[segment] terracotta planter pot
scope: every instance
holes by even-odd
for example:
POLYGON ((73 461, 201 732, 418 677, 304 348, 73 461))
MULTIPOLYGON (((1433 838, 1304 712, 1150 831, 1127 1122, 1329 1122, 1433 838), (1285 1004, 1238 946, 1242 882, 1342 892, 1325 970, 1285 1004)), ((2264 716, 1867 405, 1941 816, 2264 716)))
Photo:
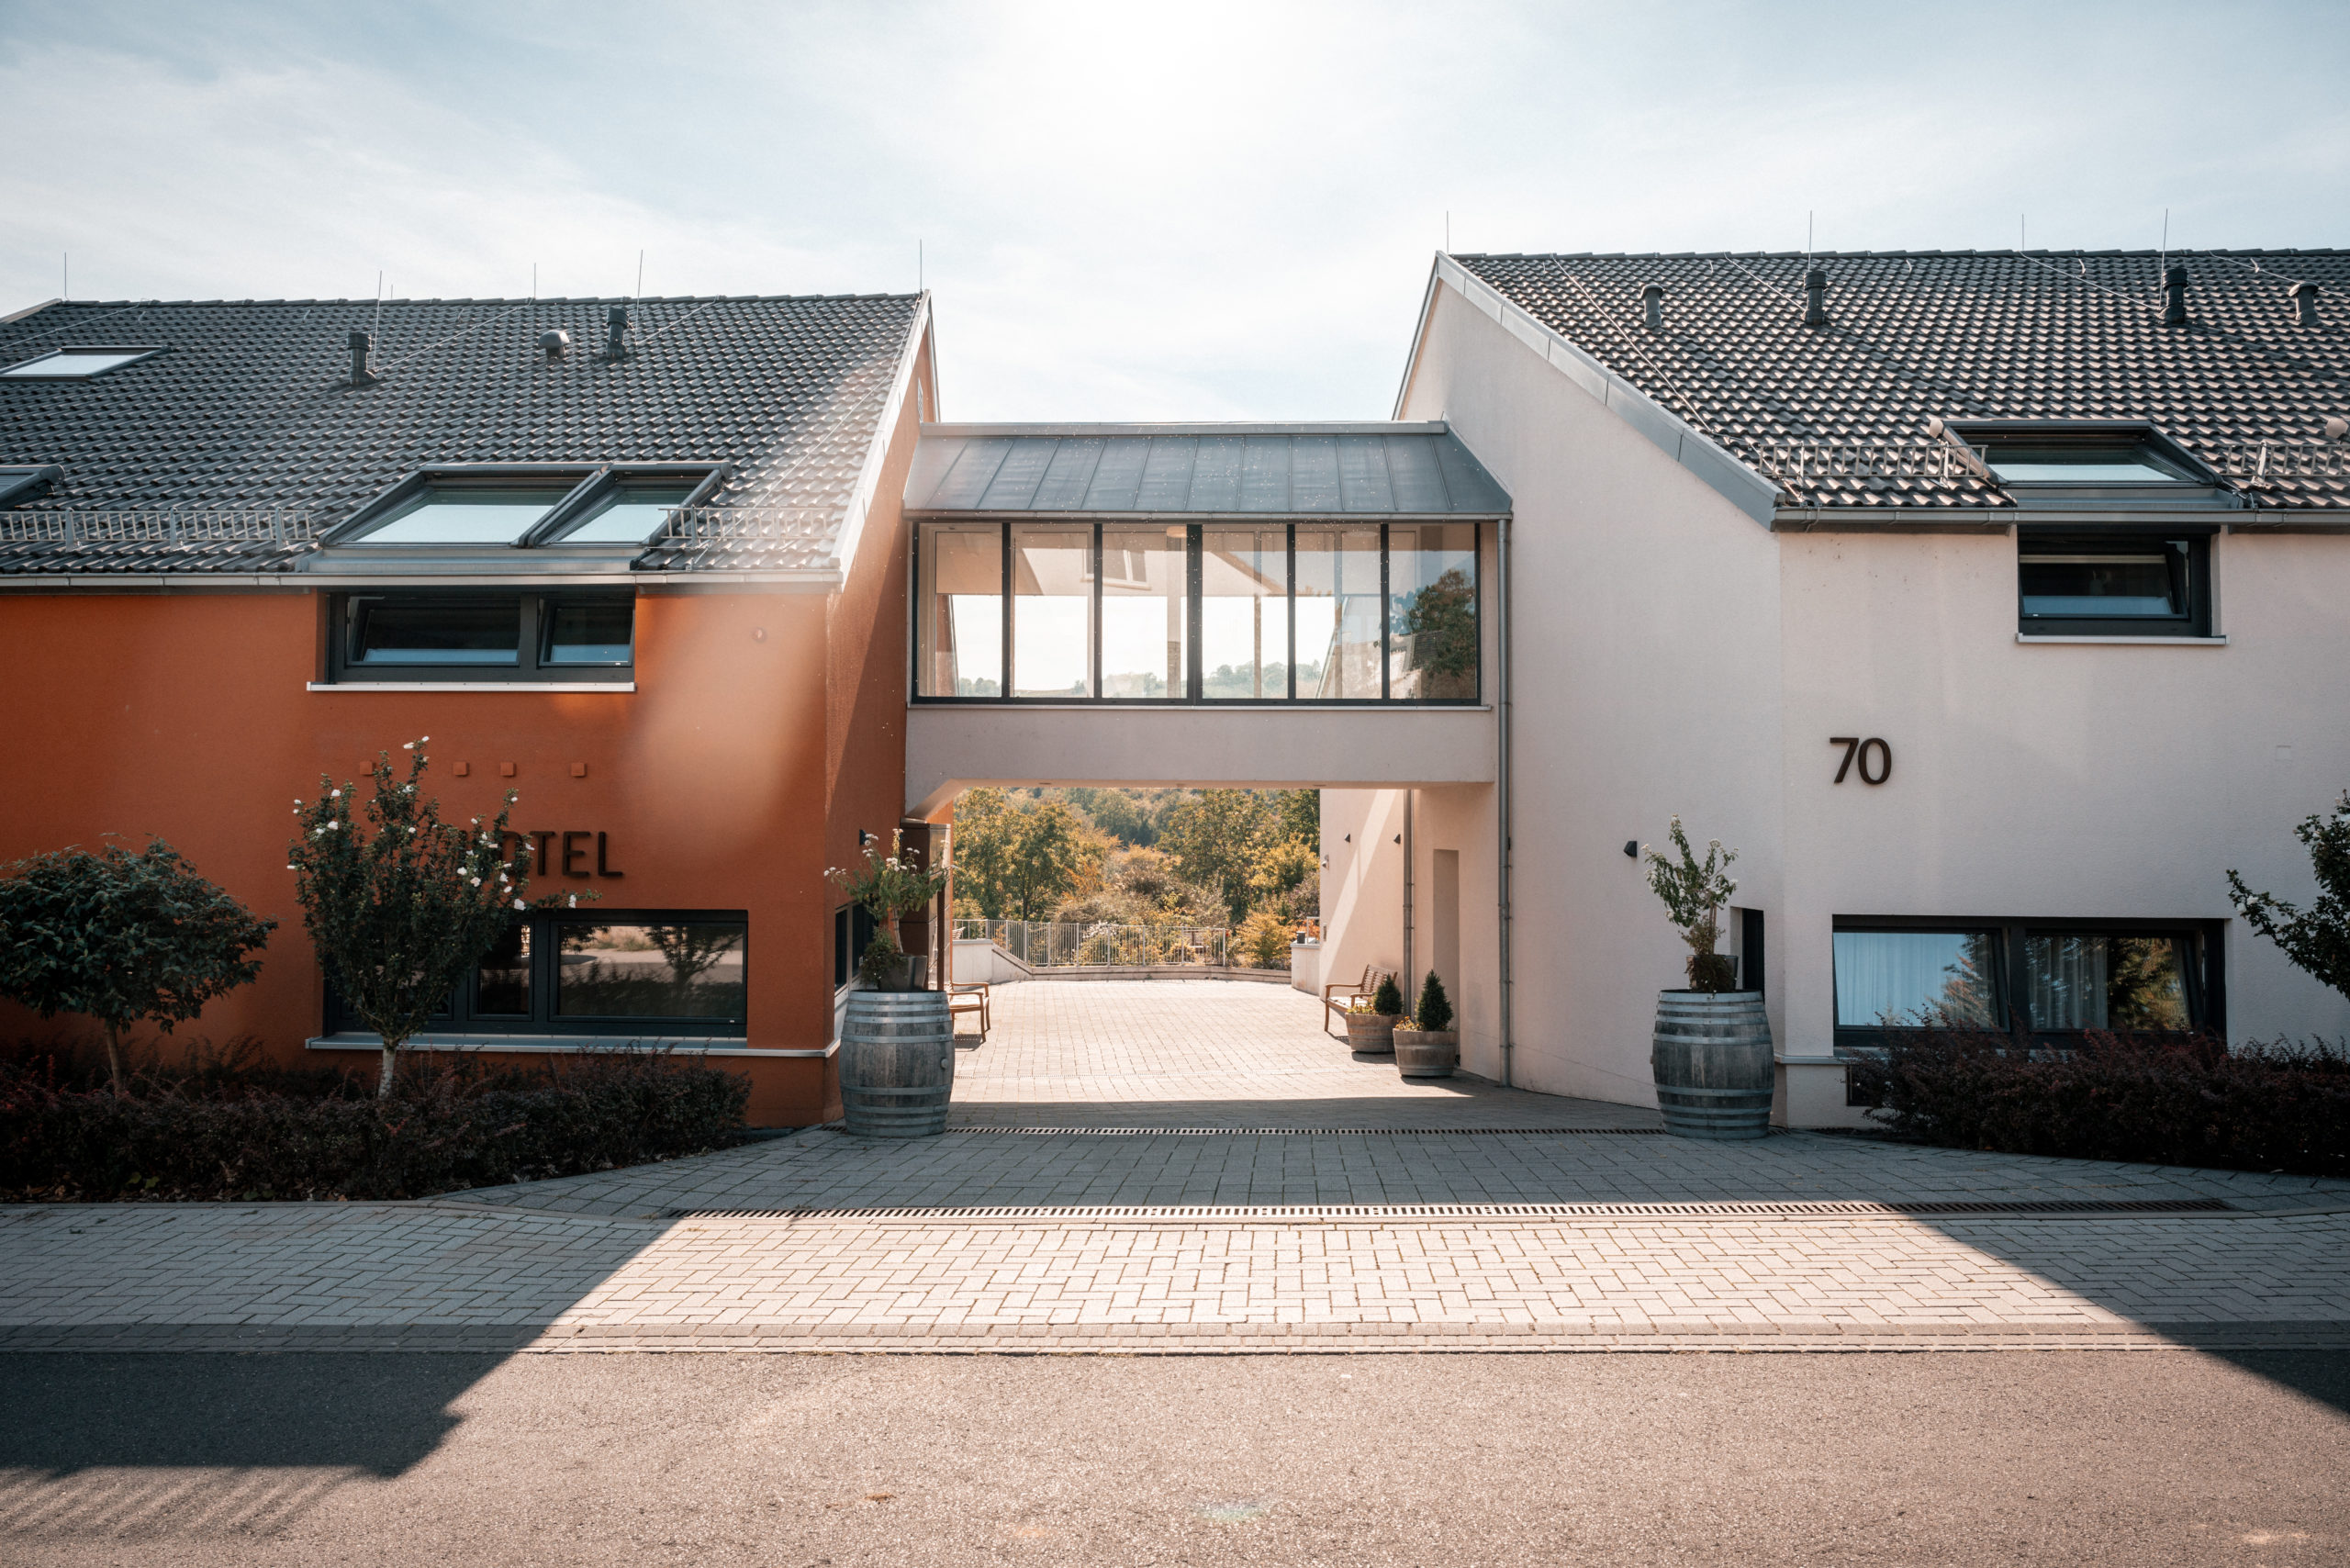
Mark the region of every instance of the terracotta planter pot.
POLYGON ((1399 1027, 1392 1033, 1393 1047, 1400 1076, 1405 1079, 1438 1079, 1450 1077, 1459 1064, 1458 1031, 1416 1031, 1399 1027))
POLYGON ((1348 1013, 1346 1016, 1348 1044, 1351 1051, 1358 1054, 1384 1055, 1393 1051, 1393 1036, 1399 1014, 1348 1013))

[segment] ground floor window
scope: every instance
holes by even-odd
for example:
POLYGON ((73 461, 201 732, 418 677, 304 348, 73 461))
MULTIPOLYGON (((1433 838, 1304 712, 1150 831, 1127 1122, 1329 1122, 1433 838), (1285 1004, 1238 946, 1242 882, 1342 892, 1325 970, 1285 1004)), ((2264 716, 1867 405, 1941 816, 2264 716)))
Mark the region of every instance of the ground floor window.
MULTIPOLYGON (((469 1033, 740 1035, 747 1025, 747 918, 739 912, 536 912, 516 920, 436 1015, 431 1027, 469 1033)), ((363 1027, 329 989, 329 1028, 337 1032, 363 1027)))
POLYGON ((1833 936, 1836 1038, 1841 1047, 1881 1044, 1886 1029, 1926 1025, 2064 1037, 2092 1030, 2168 1031, 2222 1028, 2219 926, 2211 922, 1973 920, 1947 921, 1839 917, 1833 936))

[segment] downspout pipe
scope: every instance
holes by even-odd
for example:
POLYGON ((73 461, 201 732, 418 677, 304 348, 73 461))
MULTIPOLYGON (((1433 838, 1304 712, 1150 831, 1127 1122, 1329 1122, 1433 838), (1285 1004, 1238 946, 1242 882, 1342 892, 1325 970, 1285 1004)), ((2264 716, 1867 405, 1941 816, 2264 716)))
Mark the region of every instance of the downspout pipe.
POLYGON ((1401 836, 1403 851, 1403 966, 1399 982, 1407 1012, 1415 1001, 1416 867, 1415 823, 1416 790, 1407 788, 1404 792, 1403 829, 1401 836))
POLYGON ((1502 1087, 1513 1087, 1512 850, 1513 846, 1512 785, 1512 636, 1510 566, 1511 519, 1506 513, 1498 521, 1496 554, 1497 644, 1497 852, 1499 1022, 1502 1087))

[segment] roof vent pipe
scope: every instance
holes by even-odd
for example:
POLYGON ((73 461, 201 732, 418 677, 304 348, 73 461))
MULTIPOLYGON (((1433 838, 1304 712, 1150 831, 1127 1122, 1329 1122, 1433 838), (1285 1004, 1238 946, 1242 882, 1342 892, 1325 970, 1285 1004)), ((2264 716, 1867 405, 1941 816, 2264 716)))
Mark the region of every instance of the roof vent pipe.
POLYGON ((350 371, 349 384, 353 386, 362 386, 375 384, 380 379, 374 371, 372 362, 372 333, 363 330, 355 330, 349 332, 350 371))
POLYGON ((625 334, 629 325, 627 306, 615 304, 607 308, 608 342, 606 356, 608 360, 616 362, 626 358, 625 334))
POLYGON ((1645 327, 1651 331, 1662 330, 1662 308, 1663 287, 1655 282, 1644 286, 1641 291, 1643 303, 1645 327))
POLYGON ((1806 301, 1804 323, 1808 326, 1820 326, 1828 324, 1829 318, 1825 308, 1824 298, 1827 278, 1823 268, 1814 265, 1807 271, 1804 280, 1806 301))
POLYGON ((2188 269, 2182 264, 2172 264, 2165 269, 2163 275, 2165 300, 2161 319, 2164 325, 2184 324, 2188 319, 2185 297, 2188 279, 2188 269))
POLYGON ((570 344, 569 333, 559 329, 551 329, 540 334, 539 345, 543 352, 547 360, 551 364, 563 358, 570 344))
POLYGON ((2297 324, 2304 326, 2320 326, 2319 301, 2322 291, 2316 283, 2302 281, 2293 285, 2287 292, 2295 304, 2297 324))

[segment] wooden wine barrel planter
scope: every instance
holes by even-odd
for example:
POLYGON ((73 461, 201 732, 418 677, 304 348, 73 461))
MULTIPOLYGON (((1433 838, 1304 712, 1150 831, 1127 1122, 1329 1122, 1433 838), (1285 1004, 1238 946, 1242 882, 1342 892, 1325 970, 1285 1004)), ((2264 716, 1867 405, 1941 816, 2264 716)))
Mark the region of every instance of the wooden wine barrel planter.
POLYGON ((1753 991, 1709 993, 1666 990, 1660 993, 1653 1035, 1652 1071, 1668 1131, 1681 1137, 1723 1140, 1762 1138, 1768 1135, 1774 1088, 1773 1046, 1762 993, 1753 991))
POLYGON ((1424 1031, 1397 1028, 1392 1035, 1393 1047, 1400 1076, 1407 1080, 1449 1078, 1453 1073, 1459 1061, 1458 1031, 1424 1031))
POLYGON ((861 990, 851 993, 837 1060, 847 1131, 864 1137, 907 1137, 933 1136, 945 1131, 954 1079, 956 1053, 946 992, 931 991, 889 991, 861 990))
POLYGON ((1399 1014, 1355 1013, 1345 1014, 1349 1049, 1356 1054, 1384 1055, 1393 1051, 1393 1036, 1399 1014))

